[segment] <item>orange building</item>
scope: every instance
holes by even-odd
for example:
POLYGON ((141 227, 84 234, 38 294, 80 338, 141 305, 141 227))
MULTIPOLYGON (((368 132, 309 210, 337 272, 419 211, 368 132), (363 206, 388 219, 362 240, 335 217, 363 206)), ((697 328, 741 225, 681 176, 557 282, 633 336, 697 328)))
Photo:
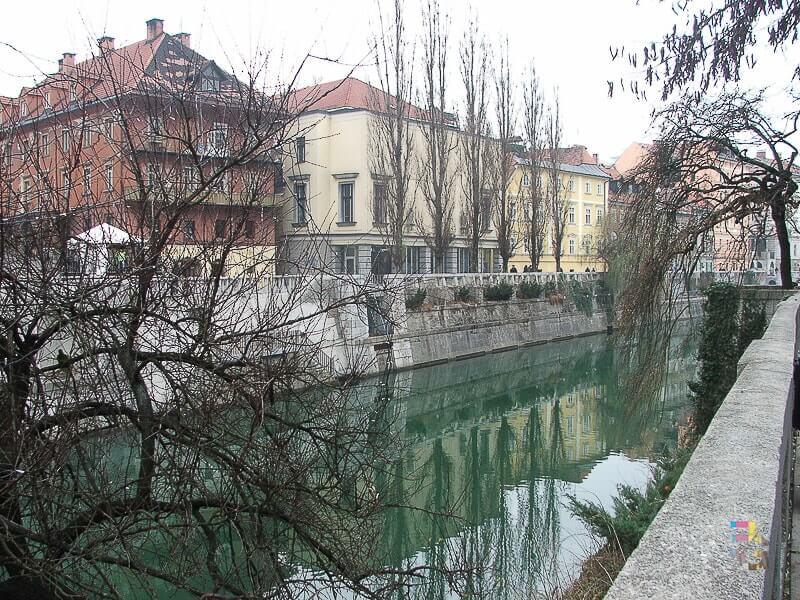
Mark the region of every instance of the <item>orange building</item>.
POLYGON ((0 216, 4 224, 49 219, 66 239, 106 222, 140 240, 155 239, 168 223, 175 232, 167 242, 176 261, 185 261, 207 247, 234 238, 237 257, 221 267, 227 272, 243 268, 245 259, 275 252, 275 194, 282 182, 278 162, 266 152, 254 152, 240 160, 247 148, 249 131, 243 124, 258 123, 270 109, 270 102, 191 48, 189 33, 167 34, 160 19, 150 19, 144 40, 116 49, 113 37, 100 38, 96 55, 80 62, 68 51, 59 61, 59 70, 31 88, 23 88, 18 97, 0 97, 0 216))

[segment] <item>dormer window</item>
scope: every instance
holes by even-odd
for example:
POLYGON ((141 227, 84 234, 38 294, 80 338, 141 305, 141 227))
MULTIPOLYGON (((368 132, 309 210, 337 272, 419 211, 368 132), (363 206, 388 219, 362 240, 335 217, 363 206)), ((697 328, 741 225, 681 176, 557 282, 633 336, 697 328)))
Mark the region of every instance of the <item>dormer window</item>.
POLYGON ((220 82, 218 79, 209 77, 203 77, 201 85, 201 90, 211 92, 218 92, 220 89, 220 82))
POLYGON ((27 104, 24 100, 20 102, 19 109, 19 114, 21 118, 25 118, 28 114, 28 109, 27 104))

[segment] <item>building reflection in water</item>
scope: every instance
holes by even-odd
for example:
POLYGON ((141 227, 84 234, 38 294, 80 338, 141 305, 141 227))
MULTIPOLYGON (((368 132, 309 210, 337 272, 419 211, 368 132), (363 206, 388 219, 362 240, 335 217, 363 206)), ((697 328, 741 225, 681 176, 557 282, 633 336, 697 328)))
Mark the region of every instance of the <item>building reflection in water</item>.
POLYGON ((580 491, 607 502, 617 483, 624 483, 628 474, 641 479, 647 458, 676 442, 676 421, 687 406, 685 381, 694 371, 692 352, 676 348, 665 365, 661 392, 653 398, 620 398, 614 367, 615 349, 608 337, 597 336, 397 374, 394 390, 407 447, 391 476, 376 476, 376 488, 397 507, 388 512, 383 529, 386 564, 405 568, 424 564, 433 567, 396 593, 398 598, 510 598, 546 596, 568 581, 590 544, 581 525, 564 508, 565 494, 580 491), (595 490, 584 484, 594 468, 613 458, 619 461, 615 481, 606 481, 595 490))

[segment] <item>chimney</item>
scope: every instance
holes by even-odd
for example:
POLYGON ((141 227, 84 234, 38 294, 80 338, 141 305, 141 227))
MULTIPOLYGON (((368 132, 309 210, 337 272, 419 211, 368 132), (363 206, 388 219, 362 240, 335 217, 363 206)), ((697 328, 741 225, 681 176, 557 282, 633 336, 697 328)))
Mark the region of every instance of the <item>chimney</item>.
POLYGON ((154 39, 163 33, 163 19, 154 18, 146 21, 147 29, 147 35, 146 39, 150 40, 154 39))
POLYGON ((599 164, 599 160, 598 153, 594 153, 593 156, 595 166, 599 164))
POLYGON ((176 37, 180 43, 187 48, 191 48, 190 41, 190 34, 188 33, 182 32, 174 35, 175 39, 176 37))
POLYGON ((766 159, 766 152, 764 151, 757 151, 756 155, 757 157, 757 159, 764 160, 766 159))
POLYGON ((75 53, 66 52, 62 54, 62 59, 59 59, 58 63, 59 67, 59 73, 70 73, 74 70, 75 64, 75 53))
POLYGON ((114 49, 114 37, 104 36, 97 40, 99 48, 103 54, 109 51, 114 49))

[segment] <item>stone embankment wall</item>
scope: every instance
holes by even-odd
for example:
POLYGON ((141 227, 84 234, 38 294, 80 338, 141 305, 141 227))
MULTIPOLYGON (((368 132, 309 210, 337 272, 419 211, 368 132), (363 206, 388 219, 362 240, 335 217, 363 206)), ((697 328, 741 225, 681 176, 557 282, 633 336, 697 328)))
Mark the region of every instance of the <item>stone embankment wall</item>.
POLYGON ((782 573, 785 557, 786 509, 788 502, 792 407, 794 395, 793 362, 797 352, 800 295, 794 295, 778 304, 764 337, 752 343, 738 363, 739 377, 726 397, 692 456, 679 481, 606 596, 608 600, 631 600, 645 598, 674 599, 712 599, 731 598, 776 599, 782 598, 782 573), (744 540, 736 541, 731 521, 752 523, 762 538, 749 539, 744 527, 744 540))
POLYGON ((555 294, 545 297, 545 292, 537 299, 517 299, 518 285, 523 282, 556 283, 555 274, 527 274, 459 275, 429 276, 408 282, 406 296, 420 288, 426 290, 426 302, 415 310, 403 310, 393 336, 393 345, 402 352, 402 356, 395 356, 396 365, 403 367, 415 367, 579 336, 607 332, 607 310, 597 295, 599 276, 595 274, 565 274, 562 283, 565 294, 555 294), (486 287, 504 282, 514 286, 514 294, 509 301, 488 301, 483 298, 486 287), (570 290, 573 285, 581 285, 592 294, 591 303, 578 306, 570 290), (461 302, 456 300, 458 290, 469 289, 469 300, 461 302))

